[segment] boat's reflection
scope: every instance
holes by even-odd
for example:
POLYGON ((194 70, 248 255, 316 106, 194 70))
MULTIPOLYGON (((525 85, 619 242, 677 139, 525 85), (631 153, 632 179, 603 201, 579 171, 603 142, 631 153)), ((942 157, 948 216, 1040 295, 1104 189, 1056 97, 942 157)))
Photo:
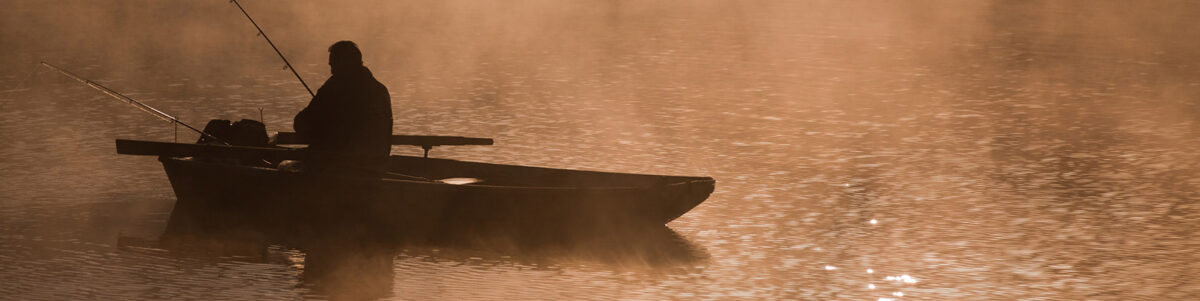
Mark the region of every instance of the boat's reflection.
POLYGON ((395 269, 404 266, 395 264, 397 260, 455 262, 465 265, 478 265, 482 268, 503 268, 507 266, 569 266, 581 262, 589 267, 624 271, 637 270, 659 273, 681 273, 701 265, 708 257, 706 252, 668 227, 656 226, 611 229, 565 236, 516 238, 498 233, 441 233, 436 237, 423 236, 419 239, 405 239, 404 233, 389 232, 389 237, 375 237, 331 231, 285 236, 263 234, 253 229, 236 229, 222 228, 222 232, 187 233, 171 232, 153 241, 122 238, 118 245, 127 250, 155 250, 167 256, 210 258, 213 262, 230 261, 264 262, 291 265, 297 269, 301 286, 328 299, 352 300, 375 299, 392 295, 395 269))
POLYGON ((701 248, 669 228, 664 226, 653 227, 628 228, 602 232, 589 232, 585 234, 550 239, 546 238, 536 240, 516 239, 501 235, 410 244, 405 244, 399 253, 408 257, 439 261, 453 261, 475 264, 483 262, 494 264, 514 264, 530 266, 544 266, 569 265, 574 262, 603 264, 615 269, 643 269, 665 271, 692 268, 708 258, 708 254, 701 248))
POLYGON ((330 242, 330 244, 314 244, 298 250, 304 253, 300 277, 301 285, 312 289, 314 293, 322 295, 331 300, 370 300, 386 297, 392 294, 394 280, 393 275, 394 259, 397 253, 393 246, 358 242, 330 242))

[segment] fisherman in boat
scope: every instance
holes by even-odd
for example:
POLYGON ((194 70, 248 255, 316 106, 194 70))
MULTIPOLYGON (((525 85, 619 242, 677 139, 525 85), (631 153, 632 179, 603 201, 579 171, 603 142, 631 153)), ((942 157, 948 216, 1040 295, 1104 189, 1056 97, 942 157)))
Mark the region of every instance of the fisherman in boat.
POLYGON ((363 65, 361 53, 356 44, 350 41, 339 41, 329 47, 329 64, 331 68, 331 76, 320 88, 307 107, 294 117, 294 130, 300 135, 309 138, 308 157, 303 162, 303 170, 307 172, 324 172, 347 173, 362 175, 379 175, 386 167, 390 150, 390 139, 392 127, 392 113, 389 93, 386 87, 376 80, 368 68, 363 65))

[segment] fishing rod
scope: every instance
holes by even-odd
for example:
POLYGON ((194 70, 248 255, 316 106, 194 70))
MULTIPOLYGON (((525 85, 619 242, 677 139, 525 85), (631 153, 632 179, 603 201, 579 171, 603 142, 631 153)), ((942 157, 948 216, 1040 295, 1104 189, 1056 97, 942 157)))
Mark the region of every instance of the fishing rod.
POLYGON ((306 83, 301 77, 295 69, 281 52, 273 43, 265 33, 240 4, 237 0, 231 0, 230 2, 234 3, 241 11, 258 31, 258 35, 262 36, 280 57, 284 62, 287 68, 290 69, 295 76, 301 83, 311 96, 315 97, 315 95, 306 83))
POLYGON ((41 65, 56 71, 68 77, 100 91, 105 94, 128 104, 143 111, 151 114, 161 119, 187 128, 198 133, 203 136, 226 145, 231 144, 222 139, 195 128, 166 113, 135 100, 99 84, 81 77, 63 69, 42 61, 41 65))

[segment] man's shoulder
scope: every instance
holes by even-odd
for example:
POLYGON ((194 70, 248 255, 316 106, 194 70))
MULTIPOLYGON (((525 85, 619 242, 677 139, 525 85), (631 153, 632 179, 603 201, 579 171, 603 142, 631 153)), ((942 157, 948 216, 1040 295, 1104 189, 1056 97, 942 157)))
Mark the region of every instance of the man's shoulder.
POLYGON ((389 96, 388 89, 387 87, 376 79, 372 78, 371 81, 371 87, 375 90, 380 92, 385 96, 389 96))

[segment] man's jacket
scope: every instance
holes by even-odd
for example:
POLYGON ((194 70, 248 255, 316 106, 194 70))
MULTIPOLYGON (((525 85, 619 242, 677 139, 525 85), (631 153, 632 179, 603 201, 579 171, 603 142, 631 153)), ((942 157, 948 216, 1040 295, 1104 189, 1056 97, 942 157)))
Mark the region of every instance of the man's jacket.
POLYGON ((334 74, 326 81, 306 108, 296 115, 294 121, 294 129, 299 134, 310 139, 309 149, 312 156, 305 165, 317 170, 332 168, 384 168, 390 151, 390 139, 392 127, 392 115, 390 97, 387 88, 376 80, 368 69, 360 66, 343 70, 335 70, 334 74))

